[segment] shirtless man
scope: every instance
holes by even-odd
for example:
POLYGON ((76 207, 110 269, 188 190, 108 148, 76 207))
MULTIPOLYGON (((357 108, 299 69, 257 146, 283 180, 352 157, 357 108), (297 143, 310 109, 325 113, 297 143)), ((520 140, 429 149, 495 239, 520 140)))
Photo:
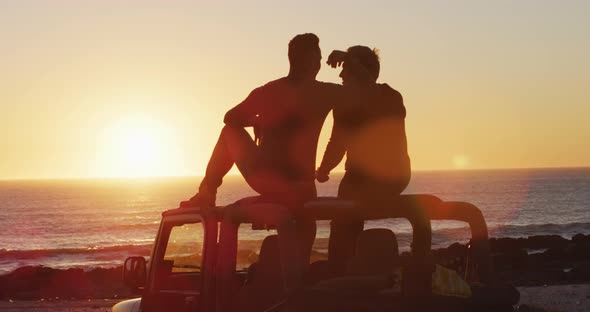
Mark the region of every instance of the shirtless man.
MULTIPOLYGON (((288 75, 273 81, 253 90, 246 99, 225 114, 224 125, 207 167, 205 176, 201 182, 197 194, 187 201, 181 202, 181 207, 215 207, 217 190, 222 184, 223 178, 235 164, 251 188, 260 194, 260 200, 270 202, 281 203, 292 209, 302 206, 304 202, 316 197, 315 177, 316 153, 319 135, 326 117, 340 94, 341 86, 336 84, 320 82, 315 79, 321 67, 321 51, 319 45, 319 39, 315 34, 308 33, 295 36, 289 43, 288 54, 290 69, 288 75), (246 127, 254 127, 256 138, 252 138, 247 131, 246 127)), ((303 250, 309 252, 315 236, 315 222, 302 220, 298 220, 298 230, 304 245, 303 250)))

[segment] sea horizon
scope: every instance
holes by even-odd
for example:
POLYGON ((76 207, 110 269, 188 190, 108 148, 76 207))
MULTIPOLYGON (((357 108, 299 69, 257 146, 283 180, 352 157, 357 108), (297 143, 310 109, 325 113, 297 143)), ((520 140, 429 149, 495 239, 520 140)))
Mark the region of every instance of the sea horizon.
MULTIPOLYGON (((193 175, 178 174, 180 175, 162 175, 128 176, 91 176, 69 177, 0 177, 0 182, 29 181, 57 181, 80 180, 129 180, 152 179, 181 178, 203 178, 205 174, 193 175)), ((559 167, 508 167, 486 168, 469 168, 453 169, 449 168, 445 169, 412 169, 411 173, 446 172, 474 172, 497 171, 514 171, 547 170, 590 170, 590 166, 563 166, 559 167)), ((231 171, 226 175, 229 177, 241 177, 241 173, 231 171)), ((345 170, 336 170, 331 172, 331 174, 344 174, 345 170)))

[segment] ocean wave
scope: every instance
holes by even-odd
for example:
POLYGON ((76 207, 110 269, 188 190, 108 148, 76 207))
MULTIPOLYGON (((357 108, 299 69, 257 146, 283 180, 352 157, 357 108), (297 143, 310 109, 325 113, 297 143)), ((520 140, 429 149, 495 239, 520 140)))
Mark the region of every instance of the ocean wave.
MULTIPOLYGON (((590 234, 590 223, 586 222, 575 222, 573 223, 548 223, 520 225, 509 224, 505 225, 497 225, 489 227, 490 237, 508 237, 513 238, 526 237, 540 235, 558 235, 570 240, 575 234, 590 234)), ((469 226, 455 226, 433 229, 432 232, 432 242, 434 248, 445 247, 455 242, 459 242, 463 243, 467 241, 472 237, 469 226)), ((405 227, 401 230, 394 227, 390 227, 395 233, 401 248, 407 249, 412 240, 411 227, 405 227)))
MULTIPOLYGON (((18 249, 0 249, 0 261, 13 260, 26 260, 61 256, 84 255, 90 255, 94 257, 111 253, 124 253, 138 255, 149 255, 153 244, 144 244, 137 242, 140 244, 126 244, 109 246, 93 247, 69 248, 39 249, 22 250, 18 249)), ((568 239, 579 233, 584 234, 590 234, 590 222, 577 222, 573 223, 561 224, 551 223, 518 225, 510 224, 493 226, 489 228, 490 237, 524 237, 538 235, 559 235, 568 239)), ((457 241, 463 241, 468 240, 471 236, 468 225, 459 227, 448 227, 433 229, 433 245, 438 246, 450 244, 457 241)), ((411 242, 411 228, 407 229, 402 229, 382 224, 378 227, 390 227, 396 234, 401 245, 411 242)), ((150 223, 151 224, 137 224, 128 226, 114 225, 118 228, 130 230, 136 230, 141 228, 158 226, 150 223)), ((248 236, 241 237, 242 240, 257 239, 257 237, 252 237, 248 236)), ((328 229, 321 226, 317 230, 321 232, 328 229)))
POLYGON ((12 250, 0 249, 0 260, 26 260, 51 257, 67 255, 95 255, 107 253, 120 253, 124 252, 130 254, 143 256, 147 256, 151 253, 152 244, 144 244, 140 245, 120 245, 104 247, 80 248, 70 248, 48 249, 18 250, 12 250))
POLYGON ((570 238, 574 235, 579 233, 586 234, 590 233, 590 222, 574 222, 572 223, 543 223, 537 224, 515 225, 507 224, 509 225, 498 225, 490 227, 489 231, 492 236, 513 237, 516 236, 526 236, 541 235, 554 234, 562 236, 566 238, 570 238))
MULTIPOLYGON (((578 233, 586 234, 590 233, 590 222, 573 222, 569 223, 546 223, 524 224, 498 224, 488 225, 488 230, 492 236, 496 233, 504 235, 508 234, 525 236, 538 235, 545 235, 548 233, 559 232, 558 235, 567 236, 572 236, 578 233)), ((469 231, 469 227, 466 223, 451 221, 453 223, 443 224, 433 224, 432 232, 441 234, 448 233, 460 233, 465 231, 469 231)), ((405 224, 401 226, 394 223, 390 224, 386 223, 375 224, 367 223, 366 228, 375 227, 383 227, 390 228, 397 234, 410 234, 412 230, 411 226, 405 224)))
MULTIPOLYGON (((570 238, 574 235, 579 233, 584 234, 590 233, 590 222, 575 222, 573 223, 551 223, 529 224, 524 225, 516 224, 504 224, 506 225, 497 224, 492 226, 488 226, 488 230, 491 236, 506 237, 517 237, 554 234, 562 236, 565 238, 570 238)), ((469 226, 460 226, 458 227, 448 227, 436 229, 433 229, 433 233, 438 234, 455 234, 462 233, 466 231, 469 232, 469 226)))
POLYGON ((92 227, 95 231, 108 229, 110 231, 122 231, 124 232, 142 230, 157 230, 161 221, 153 221, 146 223, 121 224, 96 224, 92 227))

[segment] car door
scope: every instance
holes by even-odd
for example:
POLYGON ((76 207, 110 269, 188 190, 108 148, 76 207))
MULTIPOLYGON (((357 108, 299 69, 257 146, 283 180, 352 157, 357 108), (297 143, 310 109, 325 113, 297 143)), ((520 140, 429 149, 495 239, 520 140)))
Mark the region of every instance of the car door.
POLYGON ((154 251, 150 268, 148 285, 142 300, 142 311, 151 312, 169 311, 188 312, 206 312, 206 298, 203 297, 212 286, 208 277, 207 273, 212 273, 211 265, 208 260, 214 252, 217 233, 210 233, 217 230, 217 226, 206 229, 206 224, 200 215, 196 215, 189 217, 181 215, 166 217, 162 223, 154 251))

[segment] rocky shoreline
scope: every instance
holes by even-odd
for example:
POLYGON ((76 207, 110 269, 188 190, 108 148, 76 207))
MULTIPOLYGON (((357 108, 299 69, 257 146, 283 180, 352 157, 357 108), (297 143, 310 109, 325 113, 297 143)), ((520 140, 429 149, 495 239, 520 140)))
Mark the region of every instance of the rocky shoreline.
MULTIPOLYGON (((566 239, 557 235, 545 235, 531 236, 527 238, 490 238, 490 244, 496 276, 500 282, 510 283, 516 286, 539 286, 573 284, 590 284, 590 235, 578 234, 571 239, 566 239)), ((466 256, 468 252, 467 245, 456 243, 446 248, 438 249, 433 251, 437 263, 442 263, 460 272, 465 266, 466 256)))
MULTIPOLYGON (((590 235, 578 234, 569 240, 556 235, 546 236, 533 236, 526 238, 490 238, 496 274, 500 280, 518 286, 537 286, 571 284, 590 284, 590 235)), ((65 270, 39 266, 28 266, 19 268, 7 274, 0 276, 0 300, 40 300, 111 299, 129 298, 136 295, 122 283, 122 267, 110 268, 98 268, 87 271, 78 268, 65 270)), ((449 264, 458 268, 464 266, 468 250, 466 245, 455 243, 448 247, 432 251, 438 263, 449 264)))

